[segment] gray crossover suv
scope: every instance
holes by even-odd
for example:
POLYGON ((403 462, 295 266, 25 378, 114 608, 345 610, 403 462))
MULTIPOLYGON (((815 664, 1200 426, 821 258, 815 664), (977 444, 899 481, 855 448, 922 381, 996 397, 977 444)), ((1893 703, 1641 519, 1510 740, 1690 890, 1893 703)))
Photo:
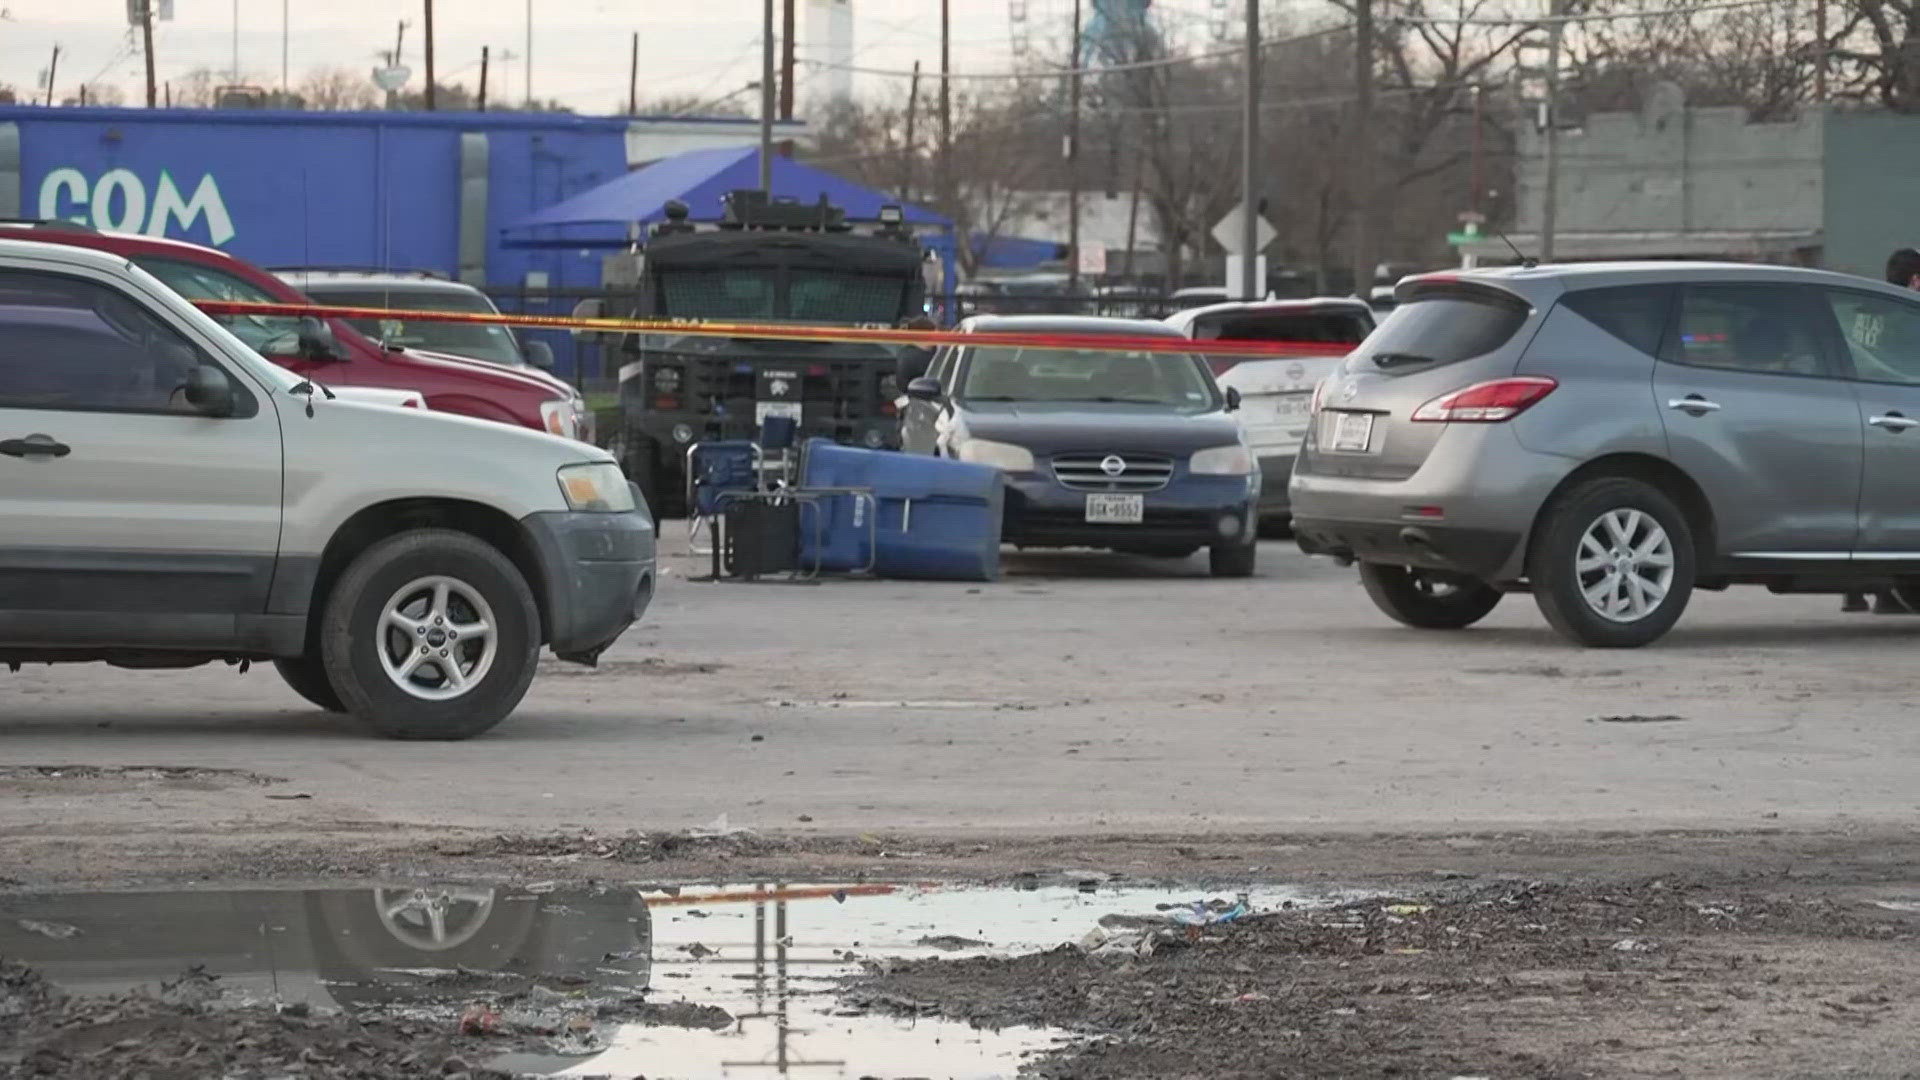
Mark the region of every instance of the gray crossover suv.
POLYGON ((1633 647, 1656 640, 1676 623, 1694 590, 1760 583, 1781 594, 1920 589, 1920 430, 1920 341, 1920 296, 1868 280, 1815 271, 1765 266, 1663 263, 1556 266, 1426 275, 1402 283, 1394 313, 1318 388, 1290 491, 1301 548, 1358 562, 1370 598, 1392 618, 1419 628, 1458 629, 1482 619, 1506 592, 1531 592, 1552 626, 1586 646, 1633 647))

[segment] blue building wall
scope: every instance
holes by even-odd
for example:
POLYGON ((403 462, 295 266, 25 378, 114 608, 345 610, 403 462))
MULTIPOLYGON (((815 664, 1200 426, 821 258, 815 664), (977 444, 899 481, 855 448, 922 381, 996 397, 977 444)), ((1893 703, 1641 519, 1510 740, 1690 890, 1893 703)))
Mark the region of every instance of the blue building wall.
POLYGON ((14 123, 20 132, 20 217, 58 216, 122 231, 136 231, 212 244, 264 265, 295 263, 419 267, 453 272, 457 261, 460 134, 482 132, 489 142, 487 282, 495 288, 518 287, 529 270, 547 272, 554 286, 592 287, 600 278, 597 253, 513 250, 500 245, 499 226, 626 172, 626 119, 532 114, 342 113, 42 108, 0 106, 0 123, 14 123))

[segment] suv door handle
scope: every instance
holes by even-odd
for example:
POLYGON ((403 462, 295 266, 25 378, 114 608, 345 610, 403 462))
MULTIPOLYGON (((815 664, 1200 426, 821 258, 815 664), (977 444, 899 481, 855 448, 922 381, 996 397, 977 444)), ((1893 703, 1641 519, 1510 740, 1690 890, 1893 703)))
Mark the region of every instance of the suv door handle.
POLYGON ((1920 419, 1909 418, 1896 411, 1890 411, 1884 415, 1873 417, 1868 421, 1869 425, 1879 427, 1894 433, 1898 433, 1920 425, 1920 419))
POLYGON ((1721 405, 1696 394, 1690 394, 1684 397, 1669 399, 1666 406, 1670 409, 1686 412, 1696 417, 1707 413, 1720 411, 1721 405))
POLYGON ((0 454, 21 458, 34 457, 44 457, 61 458, 70 454, 71 448, 44 434, 34 434, 23 438, 0 441, 0 454))

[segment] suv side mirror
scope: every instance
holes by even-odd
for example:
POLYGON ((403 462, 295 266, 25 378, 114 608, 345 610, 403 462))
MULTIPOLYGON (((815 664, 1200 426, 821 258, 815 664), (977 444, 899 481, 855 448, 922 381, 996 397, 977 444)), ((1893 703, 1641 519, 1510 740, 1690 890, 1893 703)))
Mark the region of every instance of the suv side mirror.
POLYGON ((209 365, 199 365, 190 372, 184 387, 184 395, 187 402, 203 415, 214 417, 225 417, 233 414, 235 402, 234 388, 227 375, 219 368, 209 365))
POLYGON ((298 322, 299 356, 304 359, 319 360, 336 360, 344 358, 344 353, 330 327, 324 321, 312 316, 302 316, 298 322))
POLYGON ((906 395, 912 399, 932 402, 941 399, 943 389, 940 380, 925 376, 911 380, 906 387, 906 395))
POLYGON ((532 341, 524 343, 524 351, 529 365, 543 371, 551 371, 555 366, 555 358, 552 348, 548 343, 541 341, 532 341))
POLYGON ((1242 395, 1237 387, 1228 387, 1225 391, 1226 410, 1230 412, 1237 411, 1242 407, 1242 395))

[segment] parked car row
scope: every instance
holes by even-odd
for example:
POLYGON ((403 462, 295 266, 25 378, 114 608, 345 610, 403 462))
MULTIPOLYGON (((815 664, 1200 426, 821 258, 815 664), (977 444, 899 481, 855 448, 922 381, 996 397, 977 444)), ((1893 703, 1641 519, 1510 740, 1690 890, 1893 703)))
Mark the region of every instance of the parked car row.
POLYGON ((589 664, 647 609, 654 588, 654 522, 610 455, 588 444, 580 396, 544 373, 374 342, 340 320, 251 316, 208 317, 192 300, 307 301, 287 283, 225 253, 193 245, 54 224, 0 226, 0 663, 104 662, 137 668, 271 661, 294 691, 326 710, 350 712, 390 737, 442 739, 471 737, 507 717, 528 689, 543 645, 564 659, 589 664))

